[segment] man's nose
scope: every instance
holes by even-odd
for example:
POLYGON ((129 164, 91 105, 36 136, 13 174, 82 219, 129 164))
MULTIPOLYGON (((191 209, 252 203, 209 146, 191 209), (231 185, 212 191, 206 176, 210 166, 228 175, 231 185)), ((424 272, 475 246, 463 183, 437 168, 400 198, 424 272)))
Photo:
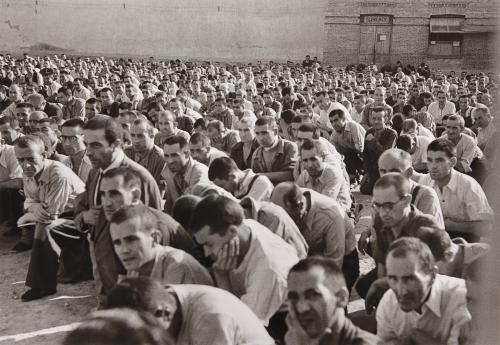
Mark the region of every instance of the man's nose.
POLYGON ((297 312, 302 313, 306 312, 310 309, 308 303, 305 302, 305 300, 300 298, 297 302, 296 305, 297 312))

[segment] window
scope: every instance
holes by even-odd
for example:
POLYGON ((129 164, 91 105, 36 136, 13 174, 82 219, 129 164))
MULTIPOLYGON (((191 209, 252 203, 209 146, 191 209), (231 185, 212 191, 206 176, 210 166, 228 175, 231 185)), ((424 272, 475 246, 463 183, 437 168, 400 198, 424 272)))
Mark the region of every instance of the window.
POLYGON ((457 57, 461 56, 462 50, 463 30, 465 19, 463 16, 432 16, 430 20, 430 27, 428 51, 428 55, 434 56, 453 57, 457 57))

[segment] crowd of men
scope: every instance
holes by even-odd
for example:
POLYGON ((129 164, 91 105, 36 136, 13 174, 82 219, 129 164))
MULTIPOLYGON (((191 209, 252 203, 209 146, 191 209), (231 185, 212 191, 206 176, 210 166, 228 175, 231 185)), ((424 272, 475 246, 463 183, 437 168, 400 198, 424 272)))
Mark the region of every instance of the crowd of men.
POLYGON ((491 197, 495 192, 499 76, 494 74, 432 71, 424 63, 417 68, 396 64, 392 70, 378 71, 376 66, 325 67, 308 56, 302 64, 264 63, 236 65, 174 61, 30 56, 0 55, 0 219, 7 235, 20 237, 13 251, 32 251, 22 301, 32 301, 56 293, 57 283, 68 284, 94 279, 99 310, 66 337, 64 344, 305 344, 473 344, 478 335, 477 316, 482 278, 480 268, 488 256, 493 217, 491 197), (371 197, 372 226, 356 240, 354 229, 361 207, 352 195, 355 188, 371 197), (375 325, 373 329, 348 318, 348 302, 354 291, 365 299, 366 309, 375 325), (373 257, 376 268, 360 277, 359 253, 373 257))

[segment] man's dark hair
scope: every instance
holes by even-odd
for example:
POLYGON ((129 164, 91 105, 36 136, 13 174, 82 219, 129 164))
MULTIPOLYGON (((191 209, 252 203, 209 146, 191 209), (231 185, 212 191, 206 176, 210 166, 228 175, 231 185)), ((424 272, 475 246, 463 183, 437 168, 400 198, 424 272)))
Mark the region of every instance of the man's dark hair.
POLYGON ((275 128, 277 124, 275 118, 271 116, 263 116, 259 118, 258 118, 255 123, 255 126, 263 126, 267 125, 272 127, 275 128))
POLYGON ((201 197, 193 195, 188 194, 177 198, 173 206, 172 213, 172 217, 184 227, 188 231, 190 231, 190 224, 193 213, 196 206, 202 199, 201 197))
POLYGON ((64 86, 60 88, 57 91, 57 93, 60 93, 66 96, 67 97, 72 96, 72 90, 69 88, 64 86))
POLYGON ((315 267, 320 267, 324 270, 326 277, 334 280, 336 284, 338 284, 339 288, 346 287, 345 277, 342 271, 338 266, 333 259, 328 258, 320 256, 311 256, 301 260, 292 267, 289 272, 289 275, 294 272, 295 273, 302 272, 306 272, 315 267))
POLYGON ((328 116, 330 117, 337 116, 340 118, 338 119, 345 119, 345 111, 344 113, 343 109, 335 109, 331 111, 328 116))
POLYGON ((19 148, 24 149, 29 148, 34 145, 38 146, 44 149, 45 151, 45 144, 43 140, 39 136, 33 135, 25 135, 18 138, 14 141, 13 145, 18 147, 19 148))
POLYGON ((456 146, 451 141, 445 138, 438 138, 433 141, 429 144, 427 148, 427 152, 431 151, 434 152, 444 152, 448 158, 452 158, 457 156, 456 146))
POLYGON ((318 129, 316 125, 312 123, 302 123, 298 128, 298 132, 304 132, 313 133, 313 137, 314 139, 318 139, 319 137, 318 129))
POLYGON ((410 104, 407 104, 403 106, 402 113, 405 117, 407 117, 412 113, 410 112, 416 111, 415 107, 414 106, 410 104))
POLYGON ((296 113, 294 110, 288 109, 286 110, 285 110, 281 113, 281 117, 284 121, 287 124, 291 124, 294 117, 298 115, 296 113))
POLYGON ((151 112, 149 111, 153 110, 160 112, 165 110, 164 109, 162 105, 158 102, 154 102, 156 101, 148 103, 147 112, 151 112))
POLYGON ((213 181, 216 179, 222 179, 222 180, 226 179, 231 172, 239 170, 234 160, 228 157, 219 157, 212 161, 209 167, 208 173, 209 181, 213 181))
POLYGON ((96 98, 89 98, 86 102, 86 104, 95 105, 95 104, 99 105, 100 108, 101 102, 96 98))
POLYGON ((102 179, 108 178, 109 179, 119 176, 123 177, 123 185, 128 189, 137 188, 141 190, 142 181, 140 176, 133 170, 128 167, 117 167, 107 171, 103 174, 102 179))
POLYGON ((190 138, 189 143, 195 145, 202 143, 203 146, 210 146, 211 142, 210 143, 210 138, 202 133, 198 132, 196 133, 194 133, 190 138))
POLYGON ((16 117, 14 116, 10 116, 6 115, 0 117, 0 125, 10 124, 11 129, 16 129, 19 125, 19 123, 16 117))
POLYGON ((193 125, 193 128, 196 128, 200 127, 204 130, 206 130, 208 127, 209 122, 210 122, 207 118, 203 117, 196 120, 193 125))
POLYGON ((61 128, 62 127, 67 127, 74 128, 76 127, 84 129, 85 123, 82 119, 78 118, 72 118, 67 120, 62 124, 61 128))
POLYGON ((112 288, 108 295, 106 307, 110 309, 119 308, 130 308, 138 311, 151 312, 150 308, 158 302, 158 299, 164 291, 164 287, 156 280, 149 278, 139 277, 137 278, 126 278, 112 288))
POLYGON ((84 130, 99 130, 104 129, 105 135, 105 139, 108 143, 110 145, 114 143, 118 140, 122 140, 123 132, 122 127, 112 118, 108 116, 96 116, 89 120, 85 125, 84 130))
POLYGON ((129 111, 132 110, 132 103, 130 102, 121 102, 119 105, 119 109, 121 110, 125 110, 129 111))
POLYGON ((292 94, 292 90, 291 87, 287 87, 289 86, 282 88, 281 93, 283 97, 286 95, 290 95, 292 94))
POLYGON ((103 88, 99 90, 98 94, 100 95, 103 92, 111 92, 111 94, 113 94, 113 90, 111 88, 107 87, 103 87, 103 88))
POLYGON ((116 211, 112 216, 110 220, 110 224, 121 224, 128 220, 136 218, 140 220, 140 227, 141 231, 146 231, 154 229, 159 229, 158 220, 154 213, 149 209, 149 207, 143 204, 139 204, 137 205, 133 205, 125 206, 116 211))
POLYGON ((170 136, 165 140, 164 145, 174 145, 178 144, 181 150, 187 147, 188 145, 188 143, 185 137, 180 135, 172 135, 174 136, 170 136))
POLYGON ((412 138, 410 135, 406 134, 402 134, 397 138, 396 142, 396 146, 397 148, 407 152, 410 153, 413 139, 412 138))
POLYGON ((30 103, 25 102, 21 102, 21 103, 16 104, 16 109, 23 108, 29 108, 30 110, 34 110, 34 106, 30 103))
POLYGON ((232 225, 240 226, 244 218, 244 212, 241 206, 235 201, 225 196, 213 195, 209 195, 199 202, 194 211, 190 228, 193 233, 197 233, 205 226, 210 226, 210 233, 216 233, 223 237, 226 233, 228 228, 232 225))
POLYGON ((414 254, 417 258, 419 262, 419 268, 426 274, 430 274, 434 272, 435 260, 430 249, 428 245, 427 245, 419 239, 415 237, 401 237, 393 242, 389 247, 387 258, 391 256, 395 258, 406 258, 410 254, 414 254))
POLYGON ((383 107, 376 107, 372 109, 372 113, 382 113, 380 112, 384 113, 384 118, 387 114, 387 112, 385 108, 383 107))
POLYGON ((414 237, 419 238, 424 244, 428 245, 436 261, 440 261, 444 259, 446 254, 450 249, 452 245, 451 239, 448 233, 444 230, 436 226, 426 226, 424 227, 419 227, 414 234, 414 237))

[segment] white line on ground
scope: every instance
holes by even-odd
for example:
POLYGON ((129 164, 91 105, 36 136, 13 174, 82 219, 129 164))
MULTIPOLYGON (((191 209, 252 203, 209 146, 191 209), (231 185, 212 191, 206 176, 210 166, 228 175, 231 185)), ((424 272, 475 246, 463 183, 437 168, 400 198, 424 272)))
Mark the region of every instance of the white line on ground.
POLYGON ((92 297, 92 295, 76 296, 68 296, 62 295, 64 296, 59 296, 48 300, 52 301, 64 299, 80 299, 85 298, 92 297))
POLYGON ((16 342, 22 340, 28 339, 42 335, 45 335, 70 331, 77 327, 81 323, 73 323, 65 325, 54 327, 44 329, 26 333, 22 333, 13 335, 5 336, 0 336, 0 342, 8 340, 16 342))

